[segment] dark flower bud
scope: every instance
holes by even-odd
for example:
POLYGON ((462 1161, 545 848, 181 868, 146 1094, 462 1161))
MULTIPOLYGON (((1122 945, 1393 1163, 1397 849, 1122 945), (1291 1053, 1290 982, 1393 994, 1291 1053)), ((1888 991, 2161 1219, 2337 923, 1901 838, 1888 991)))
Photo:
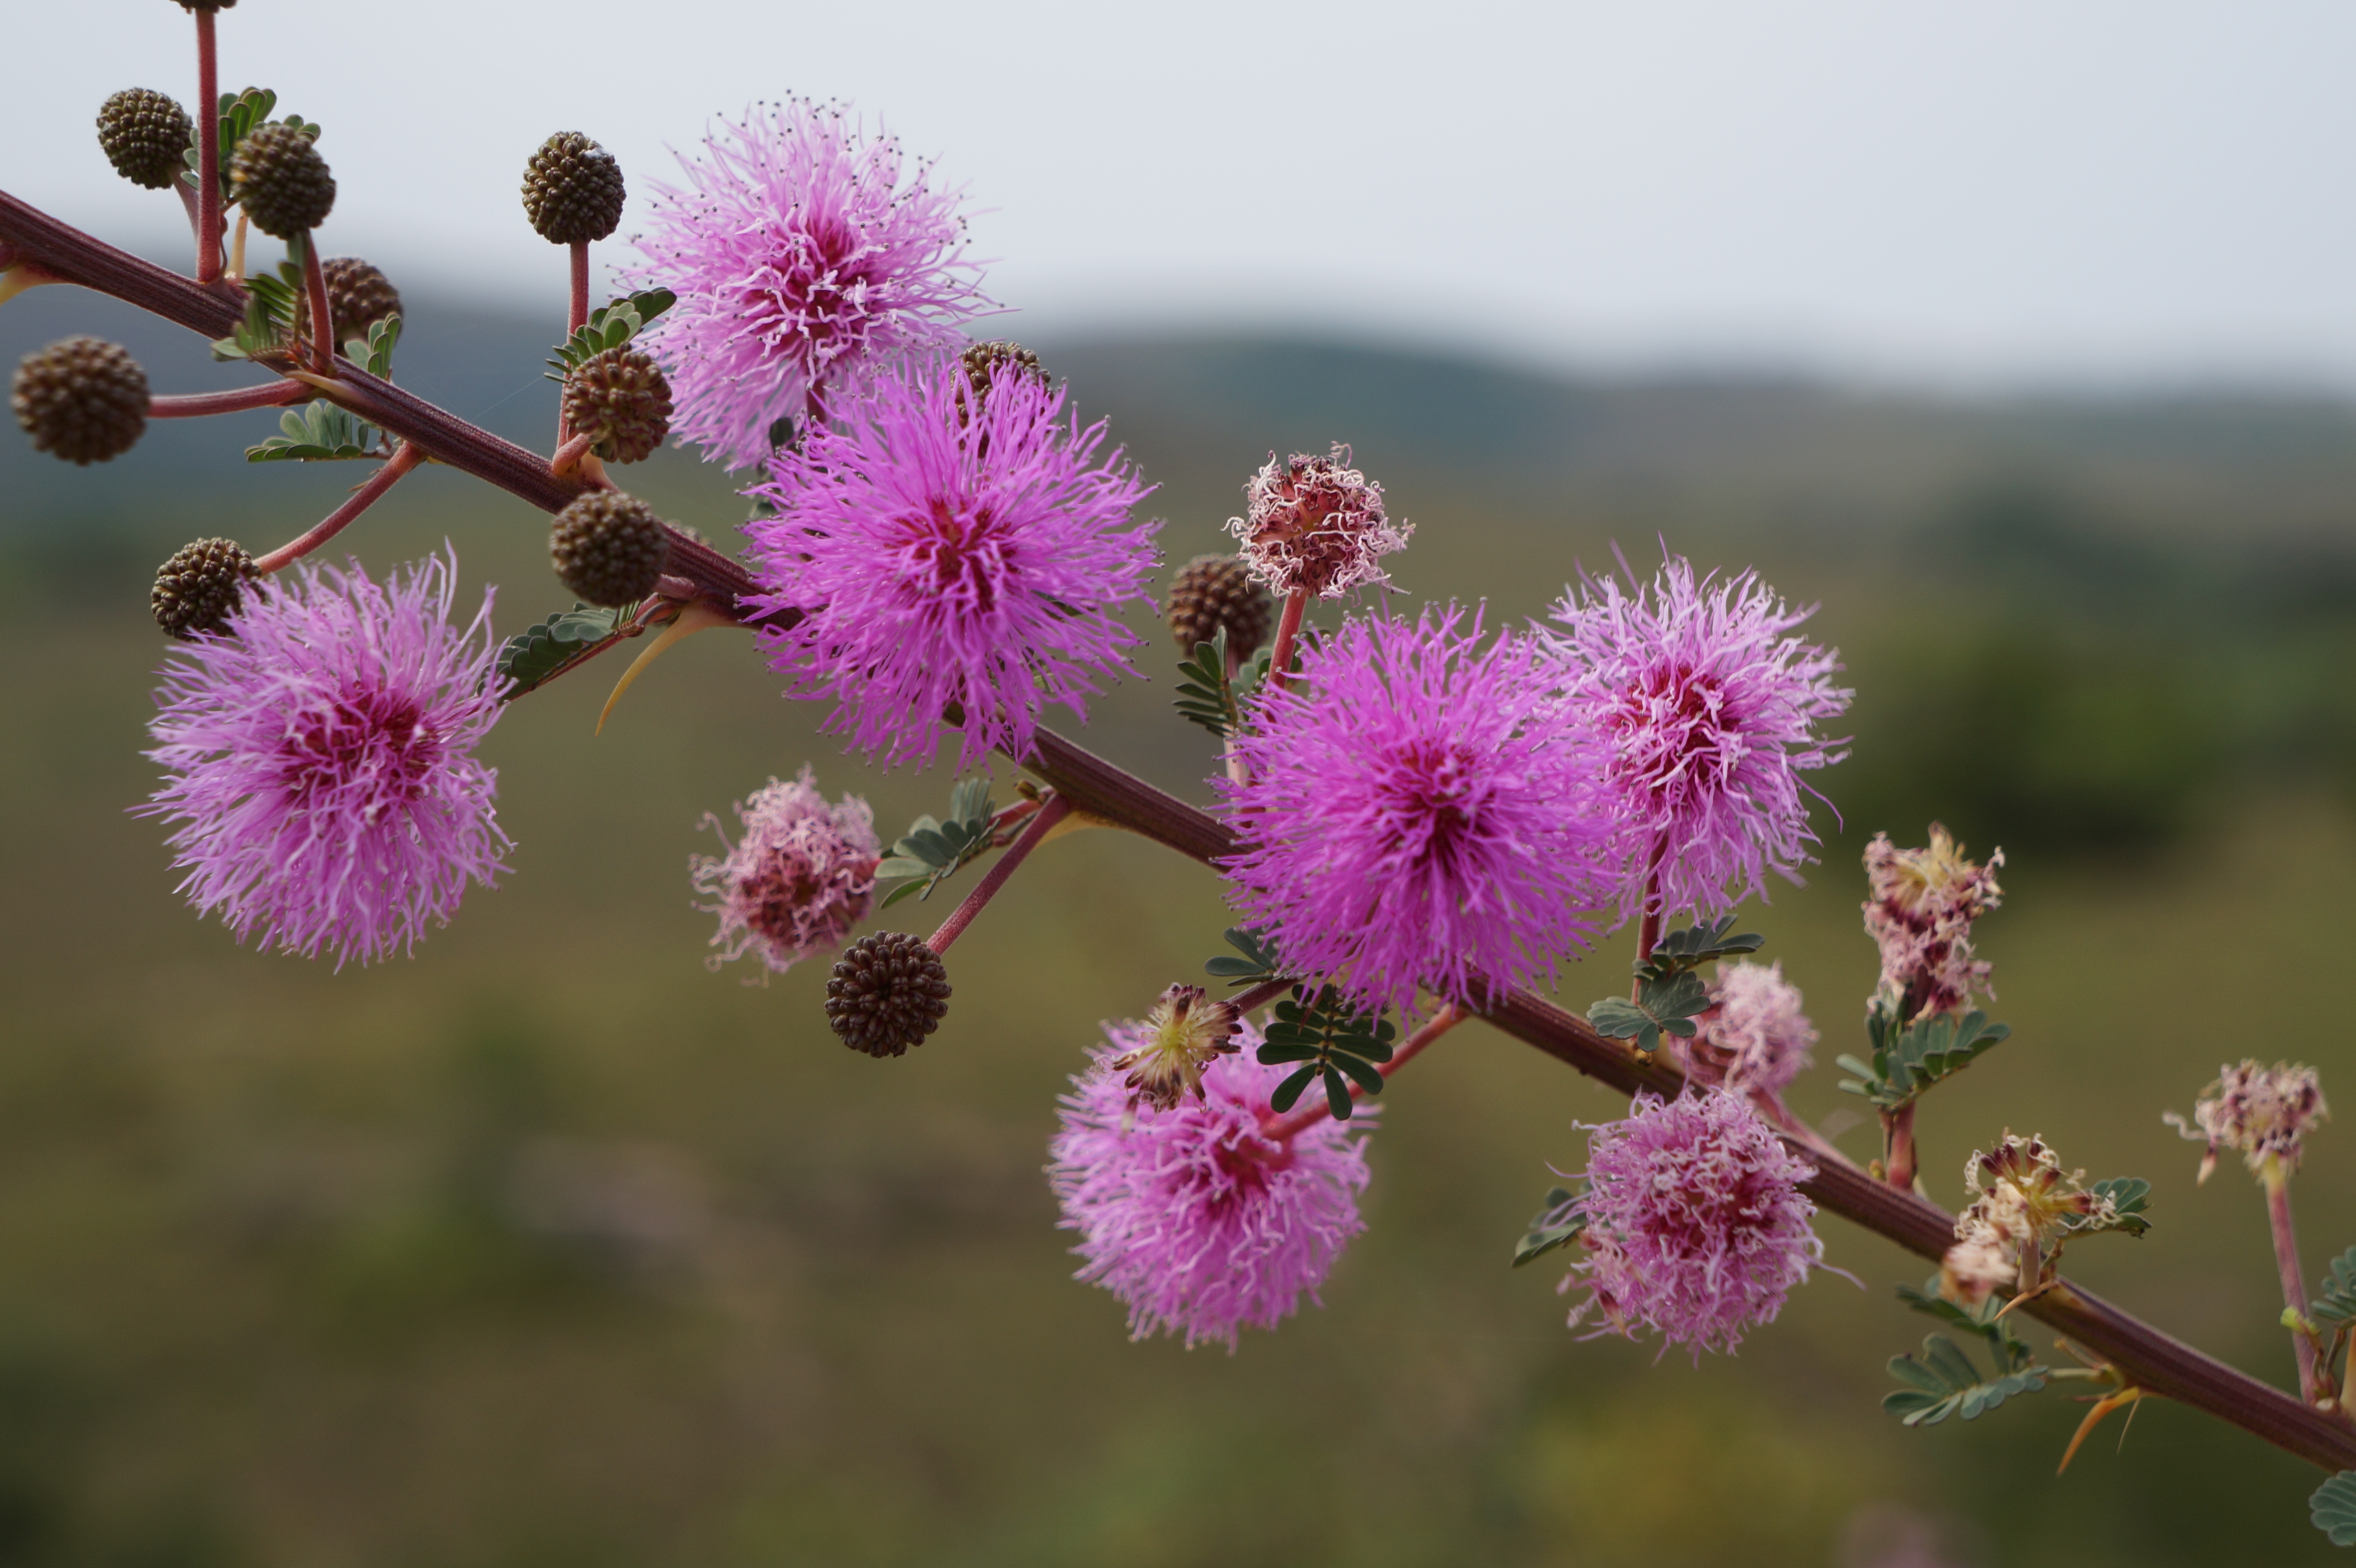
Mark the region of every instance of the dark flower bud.
POLYGON ((130 450, 143 435, 151 396, 147 379, 136 360, 123 347, 86 336, 69 338, 26 356, 14 374, 11 408, 37 448, 79 464, 109 461, 130 450))
POLYGON ((859 939, 835 965, 827 986, 826 1010, 830 1027, 848 1046, 874 1057, 900 1056, 933 1033, 945 1015, 951 991, 941 959, 919 938, 904 933, 878 933, 859 939))

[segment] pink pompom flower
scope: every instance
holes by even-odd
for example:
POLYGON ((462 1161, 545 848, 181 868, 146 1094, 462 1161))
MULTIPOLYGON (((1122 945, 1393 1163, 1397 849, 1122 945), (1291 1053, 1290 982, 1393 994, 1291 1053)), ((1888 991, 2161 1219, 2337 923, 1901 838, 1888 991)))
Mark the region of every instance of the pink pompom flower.
POLYGON ((904 183, 904 154, 894 137, 867 137, 840 106, 797 100, 756 107, 707 136, 701 160, 680 157, 687 186, 658 185, 649 229, 636 241, 648 261, 626 274, 634 283, 673 290, 678 303, 644 335, 668 372, 678 404, 673 429, 737 467, 752 466, 769 455, 774 421, 811 419, 831 391, 859 387, 873 370, 904 355, 956 347, 958 325, 992 305, 979 291, 980 265, 964 260, 958 191, 932 189, 925 164, 904 183))
POLYGON ((1388 584, 1388 574, 1378 563, 1381 558, 1404 549, 1414 527, 1393 525, 1387 518, 1381 485, 1355 467, 1351 447, 1335 442, 1328 457, 1294 453, 1281 461, 1273 453, 1246 485, 1247 512, 1227 524, 1253 573, 1280 598, 1296 592, 1332 600, 1355 588, 1388 584))
POLYGON ((1796 1188, 1815 1171, 1790 1153, 1749 1105, 1730 1093, 1710 1091, 1666 1100, 1647 1093, 1637 1097, 1626 1120, 1590 1128, 1587 1191, 1580 1201, 1588 1222, 1579 1240, 1588 1255, 1562 1283, 1565 1292, 1578 1285, 1592 1294, 1569 1315, 1573 1327, 1593 1315, 1602 1319, 1598 1331, 1633 1336, 1642 1327, 1660 1333, 1664 1345, 1688 1345, 1697 1361, 1704 1349, 1731 1352, 1749 1328, 1772 1320, 1793 1288, 1821 1264, 1823 1248, 1810 1223, 1815 1207, 1796 1188))
POLYGON ((1814 611, 1793 612, 1749 571, 1723 582, 1696 579, 1689 562, 1672 557, 1651 586, 1630 591, 1608 576, 1572 589, 1552 613, 1561 630, 1544 634, 1563 668, 1568 696, 1610 747, 1607 773, 1631 827, 1627 851, 1634 863, 1621 901, 1623 918, 1647 906, 1647 883, 1657 879, 1656 911, 1708 918, 1764 891, 1764 873, 1771 869, 1793 881, 1813 842, 1800 774, 1842 760, 1841 741, 1823 740, 1815 727, 1845 711, 1852 693, 1832 684, 1837 655, 1786 635, 1814 611))
POLYGON ((691 875, 695 890, 715 901, 697 907, 720 917, 709 968, 757 953, 767 973, 784 973, 804 958, 836 948, 869 910, 881 853, 869 805, 851 795, 830 806, 818 788, 812 770, 806 766, 790 784, 775 779, 734 808, 743 832, 733 846, 718 816, 707 813, 704 822, 722 840, 723 857, 691 857, 691 875))
POLYGON ((1305 653, 1299 682, 1264 696, 1237 746, 1247 782, 1214 781, 1229 800, 1240 850, 1226 866, 1232 902, 1299 973, 1332 980, 1355 1005, 1409 1007, 1420 984, 1452 1000, 1476 1001, 1481 987, 1520 984, 1592 939, 1595 910, 1617 891, 1605 852, 1615 840, 1614 803, 1602 788, 1601 750, 1580 716, 1551 695, 1552 671, 1528 639, 1504 633, 1483 648, 1479 621, 1452 607, 1417 620, 1354 620, 1305 653))
POLYGON ((1778 1095, 1812 1061, 1811 1052, 1820 1035, 1803 1009, 1802 992, 1783 976, 1780 965, 1740 961, 1721 965, 1708 990, 1713 1008, 1699 1019, 1699 1030, 1690 1048, 1696 1060, 1716 1067, 1729 1091, 1778 1095))
POLYGON ((412 949, 430 921, 446 924, 469 882, 493 883, 510 845, 495 815, 496 774, 473 754, 502 711, 488 592, 470 624, 455 624, 455 555, 422 560, 376 583, 354 561, 348 571, 311 567, 249 587, 228 635, 200 635, 165 664, 150 755, 167 773, 142 814, 166 821, 183 891, 200 912, 219 912, 241 942, 258 932, 262 944, 311 958, 324 950, 365 963, 412 949))
POLYGON ((746 600, 756 611, 794 611, 799 619, 760 632, 774 667, 792 678, 791 695, 835 700, 827 728, 850 734, 851 748, 886 765, 930 757, 946 726, 958 727, 958 767, 979 766, 994 746, 1023 756, 1045 703, 1063 702, 1082 714, 1098 678, 1130 671, 1126 650, 1141 640, 1114 616, 1125 603, 1147 603, 1158 521, 1134 521, 1131 512, 1149 492, 1118 449, 1105 454, 1103 422, 1082 429, 1063 391, 1008 364, 996 368, 978 416, 965 409, 966 371, 954 358, 892 371, 844 407, 841 429, 819 429, 772 464, 773 482, 752 490, 777 510, 744 525, 762 591, 746 600))
POLYGON ((1201 1072, 1197 1090, 1164 1109, 1138 1102, 1115 1061, 1152 1046, 1148 1024, 1107 1024, 1108 1043, 1092 1051, 1090 1067, 1059 1102, 1061 1128, 1050 1145, 1049 1182, 1062 1210, 1061 1227, 1078 1232, 1079 1279, 1110 1290, 1127 1307, 1133 1339, 1162 1333, 1236 1348, 1243 1326, 1272 1329, 1307 1296, 1312 1303, 1345 1244, 1364 1229, 1356 1200, 1370 1179, 1363 1145, 1377 1107, 1365 1107, 1348 1123, 1317 1122, 1281 1143, 1262 1136, 1270 1093, 1288 1070, 1258 1064, 1259 1029, 1248 1021, 1241 1029, 1239 1054, 1215 1054, 1201 1072))

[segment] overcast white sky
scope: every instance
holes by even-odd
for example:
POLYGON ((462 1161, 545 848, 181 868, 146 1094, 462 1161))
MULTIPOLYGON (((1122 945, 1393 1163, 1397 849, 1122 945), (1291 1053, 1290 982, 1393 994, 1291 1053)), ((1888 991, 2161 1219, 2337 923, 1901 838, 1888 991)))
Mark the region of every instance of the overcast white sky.
MULTIPOLYGON (((2188 4, 2176 0, 1553 0, 1545 4, 1197 0, 1151 5, 1072 0, 410 0, 335 6, 246 0, 222 16, 223 86, 273 86, 283 107, 323 122, 341 194, 326 246, 378 259, 401 282, 558 295, 563 261, 523 224, 516 194, 524 158, 551 130, 584 129, 621 157, 634 201, 714 114, 791 91, 850 101, 970 190, 975 243, 1016 335, 1107 324, 1272 325, 1429 342, 1557 364, 1763 364, 1940 384, 2288 379, 2356 389, 2356 6, 2340 0, 2188 4)), ((0 65, 0 185, 122 241, 162 237, 177 204, 112 178, 90 128, 104 94, 134 84, 193 97, 192 27, 166 0, 6 1, 6 62, 0 65)))

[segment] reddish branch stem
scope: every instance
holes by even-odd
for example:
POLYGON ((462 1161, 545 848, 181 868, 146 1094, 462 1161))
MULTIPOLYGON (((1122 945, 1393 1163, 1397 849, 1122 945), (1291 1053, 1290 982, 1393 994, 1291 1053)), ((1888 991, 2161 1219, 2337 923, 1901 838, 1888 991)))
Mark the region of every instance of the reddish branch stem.
POLYGON ((151 400, 147 416, 152 419, 194 418, 291 405, 309 400, 316 395, 313 388, 290 379, 255 386, 209 393, 155 396, 151 400))
POLYGON ((383 465, 353 493, 348 500, 305 534, 254 561, 256 571, 268 575, 305 556, 333 539, 423 460, 418 449, 404 441, 383 465))
MULTIPOLYGON (((2286 1307, 2305 1320, 2308 1304, 2290 1202, 2288 1174, 2279 1158, 2269 1157, 2261 1174, 2276 1257, 2286 1307)), ((2303 1326, 2291 1330, 2301 1388, 2310 1401, 2326 1392, 2319 1381, 2315 1346, 2303 1326)))
MULTIPOLYGON (((2127 1384, 2201 1409, 2328 1470, 2356 1468, 2356 1433, 2324 1413, 2160 1332, 2064 1280, 2024 1306, 2023 1309, 2110 1363, 2127 1384)), ((19 249, 67 279, 113 295, 214 338, 227 336, 241 315, 239 306, 184 279, 99 241, 0 192, 0 243, 19 249)), ((545 460, 346 364, 328 395, 430 456, 487 481, 548 511, 559 510, 580 488, 551 475, 545 460)), ((1233 854, 1234 837, 1225 824, 1044 729, 1023 764, 1055 788, 1058 801, 1208 863, 1233 854)), ((1481 1015, 1503 1031, 1620 1092, 1679 1093, 1684 1079, 1665 1061, 1644 1061, 1547 999, 1515 989, 1481 1015)), ((1954 1238, 1954 1216, 1912 1194, 1876 1181, 1846 1161, 1786 1137, 1817 1169, 1802 1189, 1820 1206, 1932 1260, 1941 1257, 1954 1238)), ((754 587, 742 565, 674 532, 670 568, 726 607, 754 587)), ((1002 882, 1006 859, 991 874, 1002 882)))
POLYGON ((213 283, 221 277, 220 237, 222 232, 220 179, 220 119, 215 13, 199 7, 194 14, 197 31, 198 80, 196 114, 198 151, 196 252, 196 281, 200 284, 213 283))
POLYGON ((943 955, 1012 875, 1033 849, 1048 836, 1071 810, 1071 804, 1059 794, 1045 801, 1018 838, 1001 855, 984 878, 934 933, 927 944, 936 955, 943 955))
POLYGON ((1305 589, 1294 589, 1287 597, 1281 613, 1271 652, 1270 680, 1275 689, 1283 690, 1290 682, 1294 646, 1304 615, 1308 594, 1305 589))
MULTIPOLYGON (((1468 1016, 1449 1003, 1398 1049, 1389 1061, 1376 1064, 1376 1072, 1386 1080, 1468 1016)), ((1261 1124, 1261 1136, 1274 1142, 1284 1143, 1332 1115, 1331 1104, 1321 1094, 1313 1103, 1261 1124)), ((1348 1093, 1354 1101, 1365 1098, 1365 1089, 1354 1082, 1348 1093)))

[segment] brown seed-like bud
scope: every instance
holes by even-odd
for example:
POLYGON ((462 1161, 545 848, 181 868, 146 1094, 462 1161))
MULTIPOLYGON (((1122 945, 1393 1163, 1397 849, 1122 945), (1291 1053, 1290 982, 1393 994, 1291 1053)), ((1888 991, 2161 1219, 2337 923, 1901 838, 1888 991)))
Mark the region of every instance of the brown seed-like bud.
POLYGON ((86 336, 65 339, 25 357, 16 372, 12 388, 12 410, 37 448, 79 464, 109 461, 134 447, 144 432, 150 399, 148 380, 136 360, 123 347, 86 336))
MULTIPOLYGON (((335 342, 338 345, 354 338, 365 338, 370 327, 381 320, 402 314, 402 297, 382 271, 362 258, 341 257, 323 260, 322 273, 328 298, 335 342)), ((297 336, 308 336, 308 289, 296 293, 294 328, 297 336)))
POLYGON ((1187 562, 1173 578, 1165 613, 1169 626, 1182 655, 1191 656, 1197 645, 1212 641, 1222 625, 1227 632, 1229 650, 1240 660, 1248 660, 1268 638, 1273 616, 1273 600, 1254 578, 1248 564, 1237 556, 1204 555, 1187 562))
POLYGON ((287 240, 316 228, 330 215, 337 197, 337 184, 313 140, 313 130, 279 123, 259 124, 241 140, 230 161, 230 174, 233 194, 257 229, 273 237, 287 240))
POLYGON ((641 461, 658 448, 668 433, 673 406, 669 385, 657 363, 639 349, 626 345, 602 352, 573 369, 565 379, 562 412, 568 428, 575 434, 593 435, 597 454, 606 461, 627 464, 641 461))
POLYGON ((146 189, 167 189, 173 185, 185 167, 184 156, 193 135, 193 123, 186 111, 166 94, 145 89, 127 89, 107 98, 96 121, 101 146, 118 175, 146 189))
POLYGON ((522 198, 528 219, 535 231, 552 243, 568 245, 605 240, 618 227, 626 202, 626 185, 617 162, 610 153, 582 133, 568 132, 552 134, 529 159, 522 185, 522 198))
POLYGON ((567 588, 587 603, 606 606, 632 605, 653 592, 668 560, 669 544, 664 526, 645 502, 617 492, 593 490, 577 496, 558 514, 552 528, 551 550, 557 574, 567 588))
POLYGON ((859 938, 835 965, 827 986, 826 1010, 830 1026, 846 1045, 874 1057, 899 1056, 937 1030, 952 992, 941 960, 921 939, 908 933, 886 932, 859 938))
MULTIPOLYGON (((968 345, 960 358, 976 407, 988 395, 993 373, 1007 365, 1044 385, 1048 379, 1036 353, 1009 340, 991 340, 968 345)), ((960 395, 960 407, 964 407, 964 397, 960 395)))
POLYGON ((201 539, 180 548, 158 570, 151 593, 151 610, 160 628, 173 637, 185 640, 200 633, 227 633, 227 618, 241 604, 243 585, 258 580, 252 557, 236 542, 223 539, 201 539))

